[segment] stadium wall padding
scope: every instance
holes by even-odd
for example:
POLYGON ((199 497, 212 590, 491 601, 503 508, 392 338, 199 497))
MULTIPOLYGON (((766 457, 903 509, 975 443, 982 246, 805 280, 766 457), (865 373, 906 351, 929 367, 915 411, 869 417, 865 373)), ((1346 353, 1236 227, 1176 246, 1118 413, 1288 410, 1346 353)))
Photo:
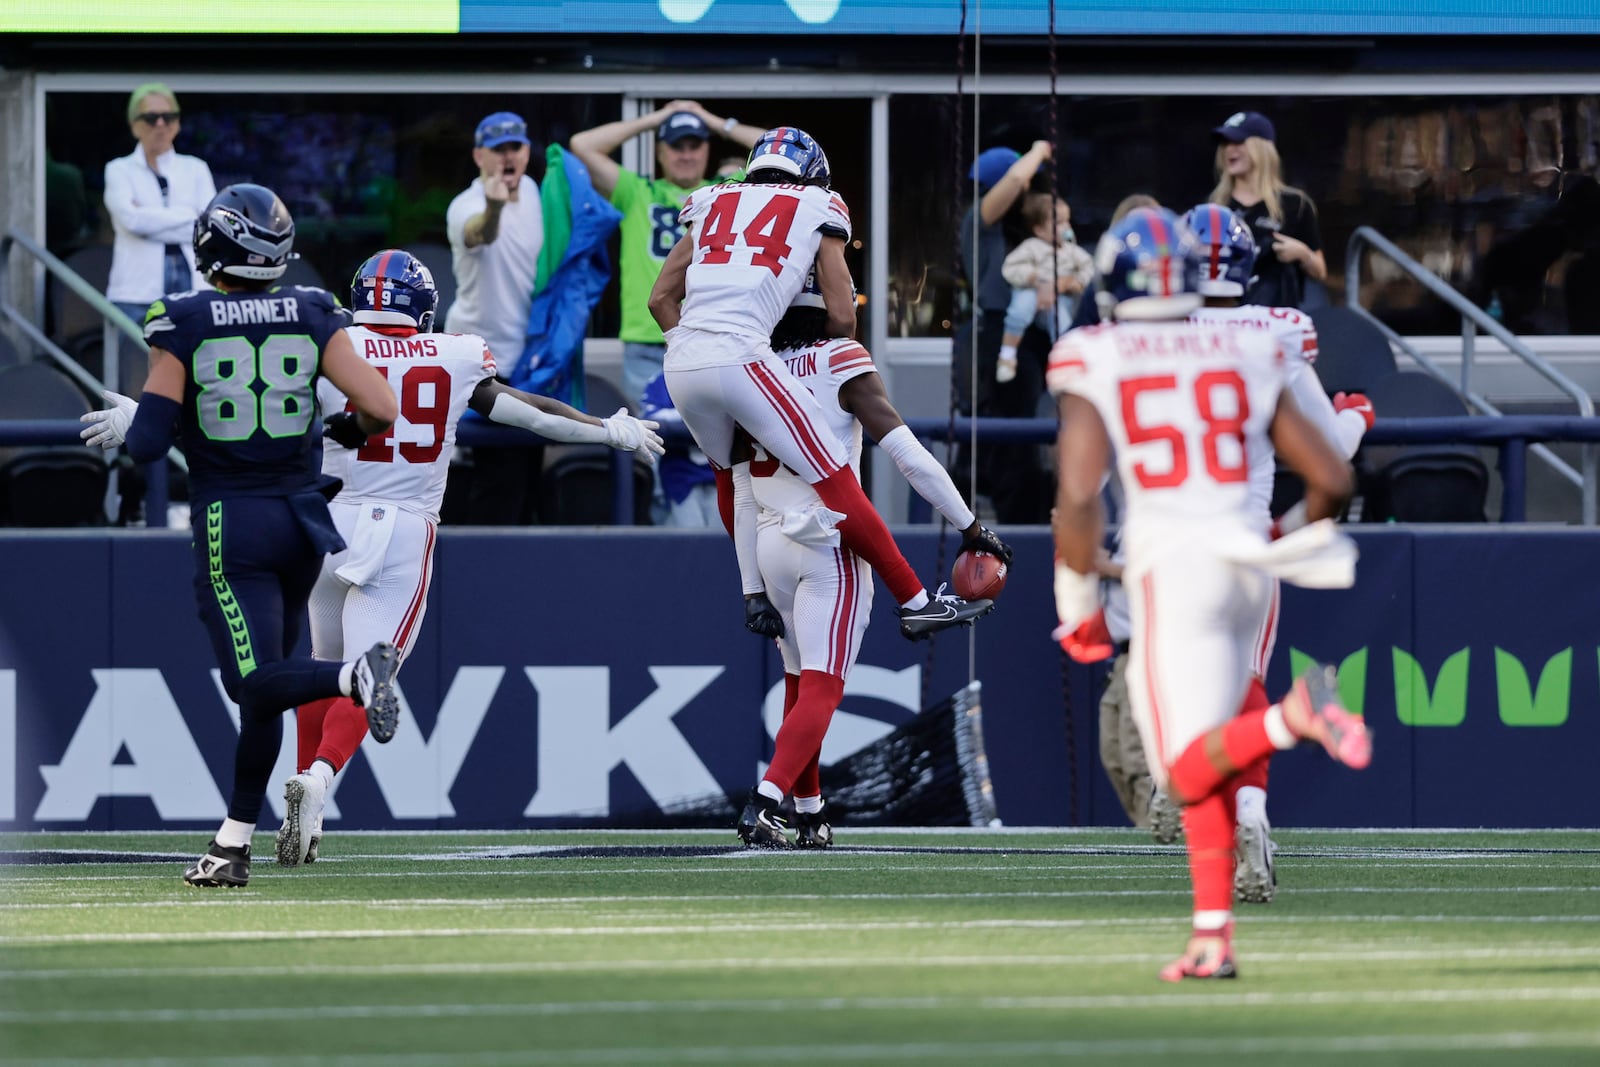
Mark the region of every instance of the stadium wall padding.
MULTIPOLYGON (((383 747, 368 741, 337 784, 328 828, 486 828, 653 824, 672 800, 749 789, 770 751, 781 700, 781 664, 774 649, 745 631, 732 550, 720 532, 444 529, 423 633, 400 678, 406 708, 396 740, 383 747)), ((1574 529, 1355 527, 1362 554, 1357 587, 1332 593, 1287 589, 1269 691, 1287 688, 1291 662, 1310 656, 1342 665, 1346 699, 1363 710, 1376 734, 1373 767, 1357 775, 1305 746, 1273 761, 1269 808, 1276 826, 1600 826, 1589 770, 1600 745, 1600 628, 1592 590, 1600 533, 1574 529)), ((190 554, 185 533, 5 533, 0 548, 0 830, 206 828, 223 815, 238 714, 223 696, 193 602, 190 554)), ((1006 531, 1018 554, 999 608, 976 628, 918 645, 903 640, 881 584, 861 658, 824 753, 827 762, 873 740, 964 684, 974 656, 999 816, 1009 825, 1126 825, 1097 761, 1096 714, 1104 667, 1067 666, 1053 642, 1048 532, 1006 531)), ((932 528, 899 533, 918 573, 933 576, 940 542, 932 528)), ((293 719, 287 719, 279 779, 293 772, 293 719)), ((283 801, 275 781, 263 827, 275 827, 283 801)), ((944 567, 953 559, 955 535, 945 535, 944 567)))

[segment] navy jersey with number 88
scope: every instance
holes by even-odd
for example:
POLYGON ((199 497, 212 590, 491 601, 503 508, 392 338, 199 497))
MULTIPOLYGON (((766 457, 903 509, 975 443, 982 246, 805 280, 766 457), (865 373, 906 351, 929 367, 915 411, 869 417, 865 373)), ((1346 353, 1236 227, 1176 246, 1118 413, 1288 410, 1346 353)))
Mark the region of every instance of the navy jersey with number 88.
POLYGON ((187 370, 178 441, 189 463, 191 503, 236 496, 283 495, 320 487, 320 437, 310 431, 317 412, 315 387, 322 350, 332 336, 350 322, 350 315, 327 290, 289 285, 262 292, 201 291, 166 297, 152 305, 144 326, 148 344, 171 352, 187 370))

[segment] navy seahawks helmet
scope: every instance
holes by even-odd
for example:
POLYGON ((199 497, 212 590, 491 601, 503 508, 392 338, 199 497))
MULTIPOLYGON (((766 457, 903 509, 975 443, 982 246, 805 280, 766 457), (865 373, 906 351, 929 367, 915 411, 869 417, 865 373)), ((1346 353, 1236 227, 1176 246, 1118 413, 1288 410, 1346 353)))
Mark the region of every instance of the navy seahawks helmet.
POLYGON ((1096 249, 1097 305, 1104 319, 1143 320, 1182 318, 1199 305, 1199 248, 1193 235, 1175 213, 1162 208, 1142 208, 1132 211, 1103 235, 1096 249))
POLYGON ((280 198, 271 190, 256 184, 240 183, 225 187, 215 195, 195 221, 193 239, 196 267, 204 277, 216 273, 247 280, 273 280, 282 276, 292 255, 295 230, 293 219, 280 198))
POLYGON ((765 169, 776 170, 792 177, 799 184, 830 187, 831 173, 826 155, 814 139, 804 131, 794 127, 778 127, 765 131, 753 146, 746 167, 747 175, 765 169))
POLYGON ((354 322, 358 323, 414 327, 422 333, 431 332, 438 301, 438 293, 431 271, 421 260, 404 250, 386 249, 373 255, 359 266, 351 282, 350 299, 354 322))
POLYGON ((1195 206, 1182 219, 1198 241, 1200 258, 1200 275, 1198 290, 1202 296, 1241 297, 1251 281, 1258 250, 1250 228, 1236 213, 1224 206, 1207 203, 1195 206))

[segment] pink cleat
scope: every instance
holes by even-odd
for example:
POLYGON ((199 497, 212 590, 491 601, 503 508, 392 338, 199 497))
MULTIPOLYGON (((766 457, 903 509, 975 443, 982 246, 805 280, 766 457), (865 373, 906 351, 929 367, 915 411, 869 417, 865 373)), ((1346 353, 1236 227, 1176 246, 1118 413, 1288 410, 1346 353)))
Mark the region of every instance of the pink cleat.
POLYGON ((1365 769, 1371 762, 1371 734, 1361 717, 1353 714, 1343 707, 1338 694, 1336 673, 1333 667, 1324 665, 1312 668, 1295 681, 1289 692, 1280 703, 1285 722, 1297 736, 1320 743, 1333 759, 1353 769, 1365 769))
POLYGON ((1231 951, 1232 921, 1220 930, 1195 930, 1183 955, 1159 971, 1161 981, 1178 982, 1186 978, 1209 979, 1233 979, 1239 977, 1231 951))

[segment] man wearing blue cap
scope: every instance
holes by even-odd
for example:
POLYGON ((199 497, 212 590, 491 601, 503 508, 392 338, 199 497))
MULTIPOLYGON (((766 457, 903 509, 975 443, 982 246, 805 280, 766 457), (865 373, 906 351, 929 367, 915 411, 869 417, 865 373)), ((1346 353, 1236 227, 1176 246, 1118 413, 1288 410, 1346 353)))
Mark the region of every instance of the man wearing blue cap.
MULTIPOLYGON (((1013 290, 1001 272, 1008 249, 1002 221, 1027 191, 1035 175, 1052 153, 1050 142, 1039 140, 1024 154, 1001 146, 981 152, 969 171, 969 178, 977 183, 980 199, 965 212, 959 227, 962 257, 973 301, 973 317, 957 331, 954 356, 958 370, 958 386, 964 393, 971 388, 973 358, 977 361, 976 396, 962 396, 964 410, 983 416, 1032 416, 1043 389, 1043 358, 1020 360, 1017 378, 997 391, 995 373, 1004 334, 1004 321, 1013 290), (977 331, 976 353, 973 344, 973 329, 977 331)), ((1048 490, 1035 446, 985 445, 980 452, 980 489, 990 497, 1000 522, 1042 522, 1048 511, 1048 490)))
MULTIPOLYGON (((488 115, 476 126, 472 157, 480 175, 452 201, 447 212, 447 228, 457 289, 444 321, 446 332, 480 335, 503 368, 511 369, 523 352, 544 236, 544 225, 539 187, 527 174, 531 152, 526 122, 516 113, 502 111, 488 115)), ((468 522, 497 525, 526 523, 532 519, 535 482, 542 464, 541 447, 474 449, 474 478, 468 508, 468 522)))
POLYGON ((678 223, 678 214, 689 193, 713 182, 707 178, 711 136, 720 136, 749 150, 766 130, 713 114, 695 100, 676 100, 636 119, 613 122, 572 135, 569 147, 590 171, 595 188, 623 213, 619 262, 624 391, 627 400, 637 406, 648 383, 662 373, 665 348, 664 336, 648 308, 648 300, 666 257, 685 231, 678 223), (653 130, 656 136, 656 162, 661 178, 645 177, 621 167, 610 155, 629 139, 653 130))

